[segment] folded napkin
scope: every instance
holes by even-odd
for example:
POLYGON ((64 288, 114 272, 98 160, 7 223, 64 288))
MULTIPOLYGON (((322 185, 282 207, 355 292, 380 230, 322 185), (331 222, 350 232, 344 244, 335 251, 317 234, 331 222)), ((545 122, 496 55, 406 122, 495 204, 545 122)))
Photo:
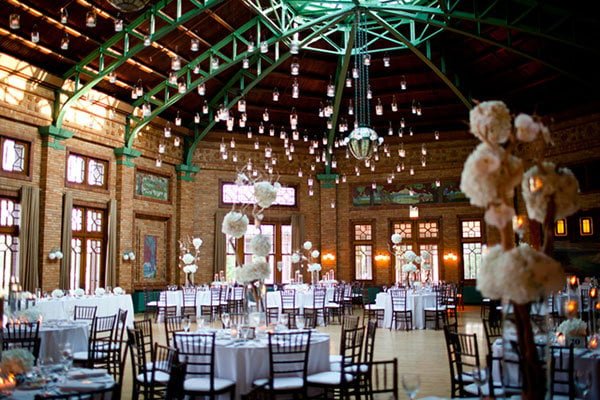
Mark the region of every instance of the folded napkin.
POLYGON ((107 376, 107 369, 93 369, 81 368, 73 370, 68 373, 68 379, 79 379, 96 377, 107 376))
POLYGON ((59 385, 59 389, 63 392, 83 392, 100 390, 106 387, 106 384, 102 382, 95 382, 88 380, 71 380, 64 382, 59 385))

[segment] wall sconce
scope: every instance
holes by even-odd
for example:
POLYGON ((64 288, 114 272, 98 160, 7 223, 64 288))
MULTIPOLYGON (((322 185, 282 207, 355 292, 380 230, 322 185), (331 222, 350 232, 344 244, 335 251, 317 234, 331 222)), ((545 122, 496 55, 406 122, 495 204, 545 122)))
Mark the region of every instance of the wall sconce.
POLYGON ((419 217, 419 210, 417 206, 409 206, 409 218, 414 219, 415 219, 419 217))
POLYGON ((446 261, 456 261, 458 260, 458 256, 452 252, 451 252, 444 254, 443 259, 446 261))
POLYGON ((324 253, 322 257, 323 261, 335 261, 335 255, 332 253, 324 253))
POLYGON ((137 258, 136 257, 135 253, 131 250, 130 250, 123 253, 123 260, 126 261, 133 261, 137 258))
POLYGON ((63 257, 63 253, 57 248, 53 248, 50 252, 48 256, 49 259, 52 260, 57 260, 55 259, 61 260, 63 257))
POLYGON ((375 261, 378 262, 386 262, 390 260, 390 255, 386 254, 377 254, 375 257, 375 261))

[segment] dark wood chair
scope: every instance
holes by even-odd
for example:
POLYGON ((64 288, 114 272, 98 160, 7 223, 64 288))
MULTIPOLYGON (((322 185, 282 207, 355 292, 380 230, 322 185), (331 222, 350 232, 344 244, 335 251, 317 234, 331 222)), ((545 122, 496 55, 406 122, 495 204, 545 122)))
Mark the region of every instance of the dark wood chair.
POLYGON ((567 347, 561 346, 551 346, 550 349, 550 394, 550 398, 555 398, 559 396, 566 396, 570 400, 574 400, 577 394, 577 390, 574 371, 574 351, 573 344, 567 347))
POLYGON ((424 307, 424 322, 426 328, 428 322, 433 322, 435 330, 441 329, 442 327, 447 325, 447 318, 446 295, 446 285, 439 285, 434 287, 435 295, 435 305, 431 307, 424 307))
POLYGON ((264 379, 259 379, 253 382, 253 386, 260 387, 265 390, 274 400, 275 396, 289 394, 299 394, 301 398, 307 398, 307 382, 308 360, 310 345, 311 332, 307 330, 295 332, 269 333, 269 377, 264 379))
POLYGON ((197 312, 197 292, 195 287, 184 287, 182 291, 182 304, 180 312, 181 315, 184 316, 196 318, 197 312))
POLYGON ((232 400, 235 398, 235 382, 227 379, 215 377, 215 332, 209 333, 197 333, 189 334, 175 333, 174 338, 175 345, 178 351, 180 361, 187 363, 187 372, 183 384, 184 393, 193 398, 197 396, 205 396, 213 398, 215 396, 228 393, 232 400))
POLYGON ((402 323, 407 331, 413 329, 413 323, 412 325, 413 317, 412 310, 408 309, 407 304, 407 289, 390 289, 388 292, 390 296, 392 308, 392 321, 391 319, 390 329, 398 329, 402 323))
POLYGON ((75 364, 89 368, 104 368, 111 371, 111 348, 114 337, 114 331, 117 314, 109 316, 95 317, 93 322, 92 322, 87 351, 75 352, 72 357, 75 364))
POLYGON ((97 306, 81 306, 75 305, 74 308, 73 320, 79 320, 92 322, 96 316, 97 312, 97 306))
POLYGON ((362 295, 361 299, 362 303, 364 318, 368 320, 374 319, 378 321, 378 326, 383 326, 384 322, 385 314, 385 310, 383 306, 379 306, 371 302, 371 298, 368 289, 364 288, 362 290, 362 295))
POLYGON ((158 308, 159 298, 160 292, 152 290, 144 286, 143 291, 145 305, 144 314, 144 318, 147 319, 150 317, 150 314, 154 314, 154 318, 157 319, 158 311, 157 313, 158 308))
POLYGON ((315 328, 318 324, 319 317, 323 320, 326 325, 327 321, 327 316, 325 310, 326 295, 327 289, 325 288, 313 288, 313 300, 312 304, 304 307, 304 314, 306 322, 307 327, 315 328))
POLYGON ((163 323, 165 331, 166 345, 169 346, 173 346, 173 337, 176 332, 184 332, 183 323, 183 315, 170 315, 165 317, 163 323))
POLYGON ((37 362, 40 350, 39 321, 31 322, 7 323, 2 332, 2 350, 7 350, 17 348, 22 348, 31 352, 34 357, 34 362, 37 362))

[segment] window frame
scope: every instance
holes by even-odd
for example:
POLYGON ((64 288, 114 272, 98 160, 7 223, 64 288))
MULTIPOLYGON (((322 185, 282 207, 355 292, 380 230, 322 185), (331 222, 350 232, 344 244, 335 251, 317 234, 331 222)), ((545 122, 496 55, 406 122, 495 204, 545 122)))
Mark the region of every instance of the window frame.
MULTIPOLYGON (((282 186, 288 187, 294 189, 294 205, 278 205, 274 204, 269 207, 269 209, 292 210, 299 210, 298 199, 298 192, 299 192, 297 184, 288 184, 282 183, 282 186)), ((225 184, 236 184, 233 181, 220 179, 219 182, 219 208, 227 208, 231 207, 233 203, 228 203, 224 202, 223 195, 223 188, 225 184)), ((250 203, 237 203, 240 204, 244 204, 253 205, 250 203)))
POLYGON ((108 159, 91 156, 83 152, 73 151, 68 150, 66 153, 65 164, 65 171, 64 178, 65 186, 70 188, 79 189, 85 188, 87 190, 106 192, 109 190, 108 182, 110 175, 110 162, 108 159), (72 182, 68 180, 69 166, 69 159, 71 155, 82 157, 85 161, 84 166, 84 180, 82 183, 72 182), (96 162, 104 164, 105 170, 104 181, 102 186, 88 184, 88 164, 90 160, 94 160, 96 162))
MULTIPOLYGON (((32 172, 33 150, 32 142, 21 138, 10 136, 2 134, 0 137, 0 157, 3 157, 4 151, 4 144, 6 140, 11 140, 17 143, 24 145, 26 149, 26 153, 24 159, 25 164, 24 167, 25 171, 21 172, 17 171, 8 171, 4 170, 0 164, 0 175, 5 177, 30 181, 32 180, 32 172)), ((1 163, 4 160, 0 160, 1 163)))
POLYGON ((69 276, 76 265, 72 257, 73 251, 73 239, 79 238, 82 239, 82 248, 80 266, 80 275, 78 285, 79 288, 85 288, 85 270, 88 266, 84 263, 87 259, 87 252, 84 251, 86 247, 85 244, 88 240, 101 240, 101 245, 99 267, 100 268, 99 279, 96 287, 104 287, 104 282, 106 270, 106 250, 108 235, 107 229, 108 227, 108 209, 98 204, 93 204, 82 202, 73 203, 72 211, 77 208, 83 209, 82 231, 74 231, 71 225, 71 251, 69 255, 70 259, 70 264, 69 276), (98 211, 102 213, 102 225, 101 232, 86 232, 85 229, 87 218, 87 210, 98 211))
POLYGON ((370 219, 368 220, 362 219, 350 221, 350 232, 349 234, 350 240, 352 273, 355 281, 368 282, 374 282, 377 278, 375 260, 376 226, 376 219, 370 219), (371 246, 371 279, 359 279, 356 274, 356 246, 366 246, 364 245, 371 246), (356 225, 371 225, 371 240, 357 240, 355 234, 356 225))
MULTIPOLYGON (((408 217, 400 219, 390 219, 389 224, 389 233, 388 237, 395 233, 394 224, 410 224, 412 237, 408 239, 403 236, 402 242, 399 245, 410 245, 412 251, 419 255, 421 254, 421 245, 437 245, 437 255, 431 254, 432 258, 437 257, 438 276, 438 280, 443 280, 444 270, 441 256, 442 254, 443 237, 442 220, 441 218, 426 218, 422 217, 416 218, 411 218, 408 217), (419 237, 419 223, 437 223, 437 237, 435 238, 419 237)), ((395 262, 391 264, 392 268, 391 274, 393 282, 396 277, 395 262)), ((434 282, 434 272, 432 269, 430 278, 434 282)))
POLYGON ((482 249, 482 259, 483 257, 483 252, 487 244, 486 230, 487 230, 486 224, 483 216, 467 215, 457 215, 458 225, 457 231, 458 243, 458 255, 460 259, 458 264, 459 281, 466 282, 470 285, 474 285, 477 279, 465 279, 465 258, 463 255, 463 243, 481 243, 482 249), (462 232, 462 223, 465 221, 474 221, 476 220, 481 223, 481 237, 475 238, 464 238, 462 232))
MULTIPOLYGON (((9 235, 16 239, 17 248, 16 251, 16 257, 14 254, 11 258, 11 272, 9 277, 15 275, 12 267, 16 267, 17 277, 18 275, 18 263, 20 254, 19 250, 20 250, 19 242, 20 236, 20 224, 22 215, 20 205, 20 198, 19 194, 11 191, 0 191, 0 200, 8 200, 14 202, 19 208, 19 216, 17 224, 9 225, 0 225, 0 235, 9 235)), ((7 284, 10 282, 3 282, 3 277, 0 276, 0 288, 8 288, 7 284)))

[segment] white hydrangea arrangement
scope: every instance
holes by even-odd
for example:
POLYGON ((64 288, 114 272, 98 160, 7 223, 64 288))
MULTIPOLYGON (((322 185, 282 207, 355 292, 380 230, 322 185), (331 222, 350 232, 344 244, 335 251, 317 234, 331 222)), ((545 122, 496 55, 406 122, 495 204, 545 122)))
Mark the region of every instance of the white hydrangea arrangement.
POLYGON ((117 295, 121 295, 125 293, 125 292, 121 287, 117 286, 113 288, 113 294, 117 295))
POLYGON ((42 313, 39 307, 34 306, 26 309, 16 311, 12 313, 11 318, 23 322, 34 322, 40 320, 42 313))
POLYGON ((51 294, 52 298, 57 299, 59 299, 63 297, 64 295, 64 291, 60 289, 54 289, 51 294))
MULTIPOLYGON (((264 217, 264 210, 268 208, 276 201, 278 192, 281 187, 280 183, 272 180, 272 176, 260 173, 252 167, 250 161, 238 172, 235 184, 241 186, 252 186, 255 200, 250 212, 253 218, 253 225, 259 230, 250 241, 249 248, 252 255, 252 263, 243 263, 236 257, 236 264, 234 276, 236 281, 249 286, 259 309, 264 309, 263 298, 263 281, 271 275, 270 265, 267 260, 272 248, 272 239, 261 232, 261 223, 264 217)), ((249 207, 248 205, 241 206, 234 204, 231 211, 225 215, 221 228, 222 233, 228 236, 232 247, 236 248, 236 239, 242 238, 247 232, 250 220, 247 214, 249 207)))
POLYGON ((302 249, 298 250, 292 254, 291 259, 292 264, 300 264, 299 267, 301 268, 306 267, 306 270, 311 273, 312 277, 313 284, 316 284, 319 279, 318 273, 322 270, 322 266, 319 262, 320 253, 319 250, 315 249, 311 241, 305 241, 302 246, 302 249))
POLYGON ((558 326, 557 331, 566 337, 575 336, 587 336, 587 323, 579 318, 571 318, 573 319, 568 319, 564 321, 558 326))
POLYGON ((16 348, 3 351, 2 354, 2 358, 0 364, 0 370, 6 374, 19 375, 28 373, 33 368, 34 362, 34 357, 30 351, 20 348, 16 348))
POLYGON ((101 296, 105 294, 106 294, 106 290, 103 288, 99 287, 95 289, 95 295, 97 296, 101 296))
POLYGON ((180 267, 186 275, 186 285, 193 286, 193 274, 198 271, 197 261, 200 255, 200 248, 204 241, 199 237, 192 237, 194 238, 187 237, 187 239, 179 242, 180 254, 179 258, 180 262, 180 267))
MULTIPOLYGON (((523 357, 524 375, 530 378, 523 383, 522 397, 531 400, 544 398, 544 373, 538 360, 530 317, 530 303, 542 299, 553 291, 559 289, 564 281, 562 266, 551 258, 554 222, 557 217, 566 217, 578 210, 578 184, 572 173, 568 170, 542 160, 545 147, 552 144, 549 130, 538 117, 520 114, 514 120, 505 104, 500 101, 481 102, 469 112, 471 131, 481 142, 467 159, 461 177, 460 188, 475 206, 485 208, 485 221, 500 230, 501 243, 491 247, 483 258, 477 281, 477 288, 484 297, 509 300, 513 304, 518 343, 523 357), (512 221, 518 220, 514 208, 514 192, 520 185, 529 217, 543 223, 544 237, 543 249, 539 250, 524 243, 516 247, 512 221), (519 148, 530 149, 533 156, 532 165, 526 172, 526 161, 512 154, 518 142, 524 143, 519 148)), ((516 227, 521 229, 517 222, 516 227)))
POLYGON ((85 293, 84 289, 80 288, 76 288, 74 292, 75 296, 80 297, 84 296, 85 294, 85 293))
POLYGON ((423 280, 429 281, 432 267, 432 257, 430 253, 423 250, 419 256, 413 250, 404 250, 400 244, 403 238, 401 234, 395 233, 390 238, 392 245, 390 246, 391 250, 395 257, 396 283, 403 281, 405 281, 408 287, 412 283, 423 280), (425 277, 422 276, 422 271, 425 271, 425 277))

